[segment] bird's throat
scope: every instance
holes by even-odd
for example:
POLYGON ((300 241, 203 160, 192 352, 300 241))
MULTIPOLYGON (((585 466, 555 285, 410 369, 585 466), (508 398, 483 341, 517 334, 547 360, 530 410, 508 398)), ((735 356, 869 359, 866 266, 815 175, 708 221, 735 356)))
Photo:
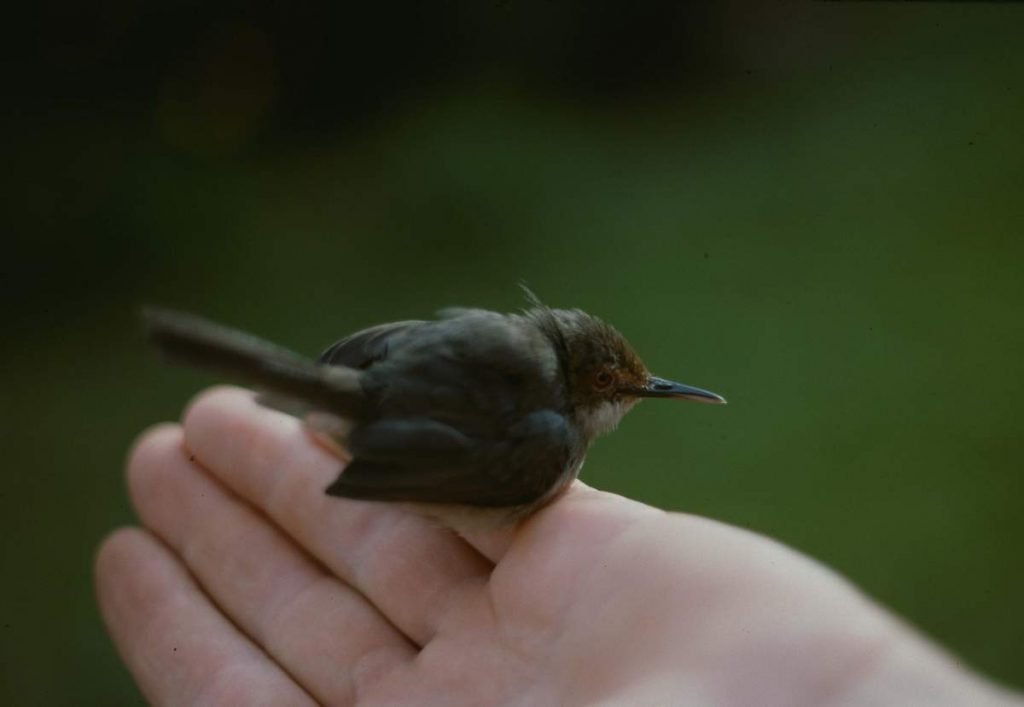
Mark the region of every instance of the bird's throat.
POLYGON ((614 430, 622 418, 635 404, 635 400, 620 399, 618 400, 604 400, 594 405, 581 407, 577 415, 577 422, 584 436, 588 443, 599 436, 614 430))

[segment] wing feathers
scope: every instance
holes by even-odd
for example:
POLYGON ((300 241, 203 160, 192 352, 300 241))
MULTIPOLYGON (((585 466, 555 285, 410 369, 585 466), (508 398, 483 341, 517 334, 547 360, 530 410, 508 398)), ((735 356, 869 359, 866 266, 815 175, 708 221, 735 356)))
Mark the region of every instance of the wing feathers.
POLYGON ((362 369, 386 356, 391 339, 397 335, 401 335, 425 322, 417 320, 409 320, 375 326, 358 332, 336 342, 320 355, 319 362, 334 365, 341 365, 362 369))

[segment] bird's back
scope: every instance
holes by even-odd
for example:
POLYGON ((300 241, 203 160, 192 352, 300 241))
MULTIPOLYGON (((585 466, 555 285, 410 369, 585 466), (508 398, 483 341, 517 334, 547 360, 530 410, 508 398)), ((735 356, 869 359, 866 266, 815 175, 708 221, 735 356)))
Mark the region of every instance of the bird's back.
POLYGON ((464 431, 484 435, 494 431, 488 427, 512 424, 518 418, 537 410, 551 409, 561 413, 565 399, 559 362, 551 345, 537 328, 521 317, 480 310, 449 310, 444 318, 430 322, 420 322, 395 332, 388 339, 386 351, 378 351, 379 358, 365 367, 365 385, 376 410, 372 415, 380 418, 422 416, 455 425, 464 431))

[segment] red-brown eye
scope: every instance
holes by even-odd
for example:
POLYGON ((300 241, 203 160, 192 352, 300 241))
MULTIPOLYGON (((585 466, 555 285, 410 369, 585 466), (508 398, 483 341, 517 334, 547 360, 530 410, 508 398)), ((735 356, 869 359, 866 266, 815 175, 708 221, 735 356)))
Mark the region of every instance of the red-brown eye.
POLYGON ((606 370, 599 370, 594 375, 592 381, 594 388, 598 390, 605 390, 609 388, 615 380, 612 373, 606 370))

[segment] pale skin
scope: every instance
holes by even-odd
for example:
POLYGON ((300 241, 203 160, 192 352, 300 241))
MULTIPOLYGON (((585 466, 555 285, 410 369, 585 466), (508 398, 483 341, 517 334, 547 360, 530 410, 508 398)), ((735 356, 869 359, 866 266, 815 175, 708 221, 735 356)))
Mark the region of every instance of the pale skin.
POLYGON ((119 529, 102 543, 95 563, 98 603, 117 648, 146 698, 157 705, 750 705, 1021 705, 1024 701, 974 675, 826 568, 767 538, 707 519, 664 511, 576 483, 562 498, 516 528, 455 534, 436 522, 395 506, 328 497, 322 492, 338 472, 339 460, 311 439, 297 420, 259 406, 240 388, 214 388, 195 399, 179 424, 164 424, 143 433, 130 454, 127 485, 142 527, 119 529))

